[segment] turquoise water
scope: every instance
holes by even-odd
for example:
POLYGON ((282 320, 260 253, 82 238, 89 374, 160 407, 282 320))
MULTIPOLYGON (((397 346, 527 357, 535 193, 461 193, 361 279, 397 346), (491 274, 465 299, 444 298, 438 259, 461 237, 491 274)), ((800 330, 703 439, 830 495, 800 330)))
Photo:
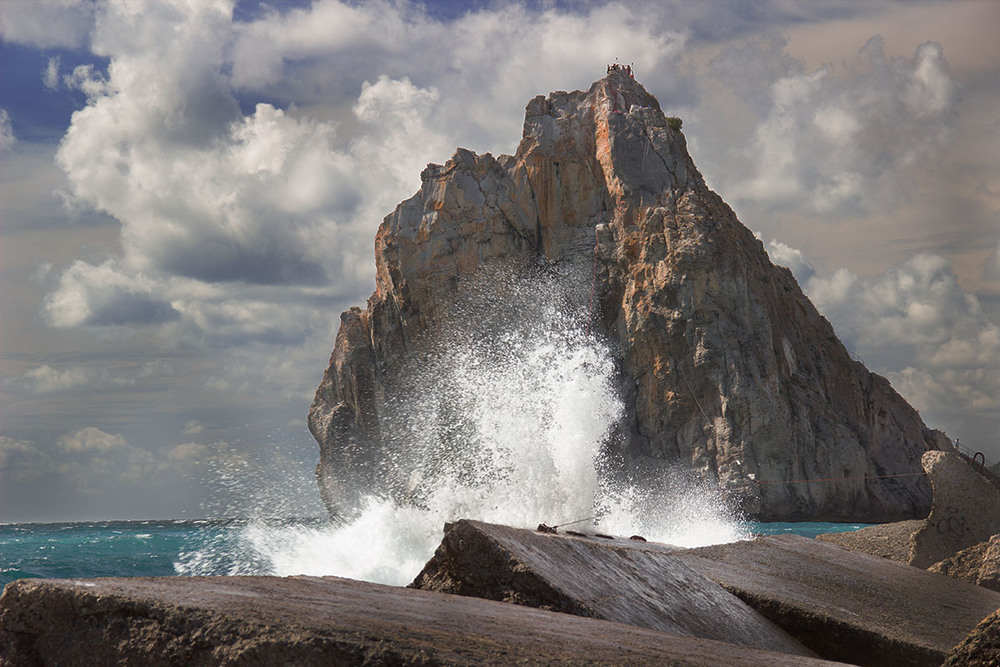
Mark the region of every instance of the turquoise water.
MULTIPOLYGON (((120 521, 0 525, 0 587, 19 577, 67 578, 115 576, 120 577, 171 576, 180 575, 269 574, 268 563, 245 544, 245 529, 251 522, 247 520, 218 520, 212 521, 163 520, 159 521, 120 521)), ((313 523, 319 520, 286 521, 281 524, 313 523)))
MULTIPOLYGON (((150 521, 122 521, 0 525, 0 586, 23 577, 66 578, 113 576, 124 577, 199 575, 261 575, 280 574, 265 540, 259 540, 260 534, 293 535, 320 530, 330 523, 322 519, 226 520, 204 521, 176 520, 150 521)), ((865 524, 803 523, 750 523, 749 532, 760 535, 791 534, 813 537, 818 534, 859 529, 865 524)))
POLYGON ((778 523, 747 523, 749 533, 756 535, 769 535, 792 534, 813 538, 820 534, 855 531, 873 524, 857 523, 802 522, 798 523, 778 523))

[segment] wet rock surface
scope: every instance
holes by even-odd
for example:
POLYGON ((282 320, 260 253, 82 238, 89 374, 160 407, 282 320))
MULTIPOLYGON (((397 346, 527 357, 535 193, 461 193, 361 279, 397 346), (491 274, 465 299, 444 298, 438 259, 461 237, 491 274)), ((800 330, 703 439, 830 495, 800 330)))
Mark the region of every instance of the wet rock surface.
POLYGON ((433 558, 410 586, 417 588, 484 598, 623 623, 668 632, 799 655, 813 655, 789 635, 715 583, 702 576, 673 556, 678 550, 665 545, 621 539, 557 535, 473 521, 463 520, 447 525, 444 538, 433 558))
POLYGON ((910 564, 923 569, 950 557, 966 548, 988 540, 1000 532, 1000 492, 984 477, 978 473, 962 458, 956 454, 940 451, 929 451, 922 456, 922 464, 933 486, 933 506, 924 526, 912 535, 910 547, 910 564))
POLYGON ((776 653, 485 600, 377 585, 336 578, 219 577, 215 578, 151 578, 71 580, 19 580, 8 585, 0 599, 0 665, 103 665, 468 665, 553 664, 576 665, 758 665, 789 666, 830 664, 805 657, 776 653))
POLYGON ((918 519, 870 526, 857 530, 818 535, 815 539, 835 544, 860 552, 904 563, 909 563, 910 539, 913 533, 922 527, 926 521, 918 519))
POLYGON ((889 560, 860 553, 817 540, 788 535, 761 537, 754 540, 688 550, 675 555, 694 569, 725 587, 797 638, 803 644, 825 658, 863 665, 940 665, 947 655, 980 621, 1000 607, 1000 593, 889 560))

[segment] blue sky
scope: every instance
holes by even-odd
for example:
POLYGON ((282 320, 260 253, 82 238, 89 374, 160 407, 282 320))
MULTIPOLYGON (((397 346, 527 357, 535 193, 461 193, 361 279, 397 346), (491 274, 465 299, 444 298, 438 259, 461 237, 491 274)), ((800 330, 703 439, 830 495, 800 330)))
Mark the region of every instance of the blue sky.
POLYGON ((372 237, 383 216, 417 189, 424 164, 447 160, 457 146, 497 154, 516 150, 525 103, 537 94, 588 87, 614 59, 634 63, 637 76, 669 114, 681 116, 692 155, 709 182, 763 240, 775 262, 787 264, 851 350, 917 407, 927 423, 1000 461, 1000 4, 986 0, 858 3, 843 0, 731 2, 303 2, 6 0, 0 7, 0 407, 0 521, 203 516, 253 511, 319 513, 311 473, 318 456, 304 418, 328 359, 341 310, 364 303, 373 286, 372 237))

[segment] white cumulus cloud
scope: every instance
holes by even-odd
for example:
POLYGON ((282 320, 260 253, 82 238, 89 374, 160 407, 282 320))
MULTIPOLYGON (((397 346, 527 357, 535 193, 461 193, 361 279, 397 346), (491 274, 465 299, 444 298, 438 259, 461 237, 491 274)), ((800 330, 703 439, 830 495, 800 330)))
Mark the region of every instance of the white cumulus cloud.
MULTIPOLYGON (((381 2, 360 4, 321 0, 304 7, 267 9, 248 22, 234 22, 232 2, 97 3, 89 42, 93 53, 111 60, 105 71, 83 63, 61 77, 63 84, 87 94, 87 106, 76 112, 59 148, 56 161, 68 178, 67 202, 75 210, 90 208, 109 214, 121 224, 120 253, 103 261, 79 260, 67 266, 44 304, 49 322, 58 327, 170 326, 170 335, 219 346, 306 345, 311 357, 318 340, 329 338, 338 309, 364 300, 373 283, 372 238, 381 218, 419 187, 419 173, 428 162, 444 162, 458 145, 511 152, 516 148, 524 103, 545 87, 586 86, 618 55, 632 53, 636 64, 669 88, 677 85, 675 69, 660 66, 681 57, 685 35, 645 21, 626 6, 613 3, 571 12, 532 10, 520 5, 475 9, 447 23, 429 17, 418 4, 381 2)), ((224 384, 255 385, 242 374, 216 380, 224 384)), ((60 63, 51 60, 45 79, 56 79, 60 63)))
POLYGON ((789 268, 798 281, 803 285, 808 283, 815 273, 815 269, 805 255, 799 250, 779 241, 773 239, 764 245, 770 258, 775 264, 789 268))
POLYGON ((76 390, 84 387, 91 390, 115 389, 135 385, 135 378, 116 375, 106 368, 98 368, 80 365, 62 365, 55 367, 47 363, 28 370, 18 377, 8 379, 5 384, 15 389, 35 394, 48 394, 76 390))
POLYGON ((905 192, 904 170, 923 159, 933 159, 947 142, 954 124, 959 87, 949 71, 941 45, 929 42, 918 47, 912 58, 886 57, 881 37, 872 37, 849 64, 838 67, 829 65, 809 73, 782 53, 780 40, 741 46, 740 58, 753 53, 774 64, 757 72, 763 80, 735 82, 734 77, 746 77, 748 71, 736 67, 736 54, 725 54, 714 62, 714 76, 738 89, 756 84, 768 93, 749 93, 743 102, 757 118, 751 143, 729 151, 729 163, 720 162, 724 191, 736 202, 774 207, 806 207, 813 212, 836 217, 888 208, 905 192))
POLYGON ((0 11, 0 37, 10 42, 30 45, 42 48, 63 47, 79 47, 85 44, 92 30, 97 3, 91 0, 7 0, 0 11))
POLYGON ((69 453, 100 452, 107 452, 113 450, 123 450, 129 448, 129 444, 123 436, 104 432, 94 427, 86 427, 62 436, 58 442, 61 449, 69 453))
POLYGON ((174 320, 180 315, 168 302, 158 295, 159 285, 144 275, 123 271, 113 259, 96 266, 80 261, 74 262, 61 276, 58 287, 46 299, 44 307, 51 324, 59 327, 157 324, 174 320))
POLYGON ((10 470, 19 467, 26 467, 38 458, 37 450, 30 441, 21 440, 4 436, 0 436, 0 473, 8 474, 10 470))
POLYGON ((178 461, 189 461, 198 462, 206 459, 209 449, 205 446, 195 442, 188 442, 176 446, 170 449, 168 456, 171 460, 178 461))
POLYGON ((839 337, 870 369, 887 376, 899 392, 923 413, 930 426, 947 428, 953 437, 964 427, 972 441, 996 443, 995 418, 1000 410, 1000 328, 988 317, 975 295, 963 289, 946 259, 932 254, 920 254, 872 277, 863 277, 843 268, 831 272, 814 270, 798 251, 786 247, 771 256, 778 263, 787 258, 808 296, 831 322, 839 337))
POLYGON ((61 369, 55 369, 48 365, 43 365, 27 371, 24 375, 24 379, 29 381, 33 386, 35 393, 48 393, 71 389, 86 385, 93 381, 93 373, 88 369, 80 367, 61 369))
MULTIPOLYGON (((338 311, 365 300, 373 285, 372 238, 381 218, 419 187, 419 173, 427 162, 444 162, 457 146, 497 153, 517 148, 525 103, 538 93, 588 87, 615 58, 634 63, 639 80, 658 95, 668 113, 681 115, 696 158, 725 197, 752 211, 796 210, 824 221, 889 209, 908 192, 910 169, 929 173, 938 150, 949 141, 960 95, 940 45, 924 43, 909 57, 887 57, 881 39, 873 38, 850 60, 809 71, 787 53, 785 39, 771 33, 734 45, 710 62, 703 50, 712 39, 747 28, 710 5, 610 2, 560 8, 509 3, 473 8, 450 21, 437 20, 416 3, 319 0, 300 6, 263 7, 245 22, 235 20, 232 1, 125 0, 85 4, 81 12, 53 1, 4 22, 5 39, 16 21, 21 43, 87 44, 108 66, 80 65, 67 72, 51 59, 43 77, 87 95, 60 144, 56 160, 68 179, 67 199, 76 210, 101 210, 120 224, 118 244, 108 257, 87 256, 52 268, 59 278, 45 302, 44 313, 54 327, 156 332, 169 341, 225 349, 224 369, 204 382, 227 391, 300 396, 314 387, 332 342, 338 311), (31 36, 40 16, 60 5, 66 12, 46 38, 31 36), (714 113, 727 113, 726 121, 710 125, 714 113), (716 36, 686 48, 705 33, 716 36)), ((941 259, 923 255, 874 278, 843 270, 827 272, 789 245, 772 240, 767 249, 776 263, 787 264, 858 354, 916 388, 919 378, 955 376, 969 388, 986 386, 958 362, 976 352, 991 359, 990 324, 941 259)), ((826 10, 762 2, 759 15, 791 22, 817 20, 826 10)), ((67 370, 34 370, 37 390, 84 381, 67 370)), ((9 120, 0 113, 0 151, 13 142, 9 120)))
POLYGON ((845 269, 840 269, 828 277, 814 277, 807 283, 809 295, 821 310, 840 328, 841 334, 862 353, 877 353, 884 358, 898 355, 912 358, 919 352, 924 360, 930 361, 942 346, 958 338, 964 340, 990 329, 976 297, 962 289, 948 262, 943 257, 922 253, 874 278, 862 278, 845 269))
POLYGON ((60 57, 48 57, 46 68, 42 73, 42 79, 46 88, 53 91, 59 87, 60 79, 59 73, 60 67, 60 57))
MULTIPOLYGON (((437 90, 382 76, 361 84, 350 112, 359 136, 339 137, 335 123, 261 102, 248 114, 241 113, 228 77, 225 44, 235 30, 227 3, 176 3, 144 12, 127 3, 103 6, 94 39, 94 51, 112 58, 106 73, 81 65, 64 82, 88 93, 88 106, 75 113, 56 158, 69 180, 72 206, 97 208, 121 222, 121 254, 98 264, 78 260, 66 268, 44 307, 51 324, 63 327, 181 323, 174 330, 201 340, 229 344, 252 341, 295 345, 318 327, 326 336, 333 314, 316 315, 316 303, 339 299, 342 306, 362 298, 372 284, 371 238, 382 217, 419 185, 419 172, 430 158, 445 159, 452 151, 426 123, 438 100, 437 90)), ((292 20, 267 21, 272 30, 300 30, 292 20)))

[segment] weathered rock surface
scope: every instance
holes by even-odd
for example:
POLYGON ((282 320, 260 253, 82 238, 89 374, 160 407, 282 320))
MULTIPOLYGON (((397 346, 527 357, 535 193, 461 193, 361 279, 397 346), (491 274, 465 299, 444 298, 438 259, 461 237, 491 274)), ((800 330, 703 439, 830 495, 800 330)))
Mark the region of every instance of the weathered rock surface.
POLYGON ((1000 591, 1000 540, 998 540, 998 536, 994 536, 987 545, 983 558, 982 564, 979 569, 979 574, 977 584, 993 590, 1000 591))
POLYGON ((903 563, 909 563, 910 541, 911 535, 925 524, 925 520, 908 520, 906 521, 875 525, 856 530, 818 535, 815 539, 836 544, 857 551, 903 563))
POLYGON ((144 667, 174 665, 468 665, 553 664, 576 665, 766 665, 787 666, 832 664, 806 657, 775 653, 607 622, 487 601, 332 578, 219 577, 215 578, 144 578, 72 580, 20 580, 7 585, 0 600, 0 665, 135 665, 144 667))
POLYGON ((1000 664, 1000 610, 997 610, 973 629, 965 639, 949 653, 942 667, 995 667, 1000 664))
POLYGON ((1000 593, 889 560, 855 552, 827 543, 790 534, 678 552, 674 556, 734 593, 822 657, 863 665, 939 665, 949 653, 980 621, 1000 607, 1000 593))
POLYGON ((963 451, 958 445, 956 440, 954 451, 996 488, 1000 491, 1000 464, 995 464, 987 467, 983 452, 974 452, 970 454, 970 450, 963 451))
POLYGON ((443 165, 428 165, 420 190, 383 220, 375 239, 376 288, 365 309, 345 311, 331 360, 309 414, 309 425, 322 450, 318 476, 323 497, 333 513, 353 504, 353 489, 407 490, 407 472, 387 467, 383 433, 401 368, 443 336, 461 291, 484 267, 583 266, 587 291, 594 274, 593 332, 616 346, 620 363, 619 389, 626 408, 613 458, 623 474, 656 475, 663 468, 680 465, 718 483, 739 501, 748 516, 764 519, 889 521, 926 516, 932 500, 928 482, 916 474, 923 451, 951 447, 944 435, 930 430, 887 382, 851 358, 831 327, 805 296, 788 269, 772 265, 762 245, 717 194, 709 190, 687 152, 683 134, 670 127, 656 99, 623 72, 614 71, 587 90, 536 97, 527 106, 522 140, 514 156, 477 155, 461 148, 443 165))
POLYGON ((814 655, 789 635, 715 583, 697 573, 670 554, 678 550, 664 545, 621 539, 556 535, 467 520, 447 525, 441 545, 411 586, 422 589, 483 598, 624 623, 635 626, 798 655, 814 655))
POLYGON ((1000 591, 1000 535, 992 537, 989 541, 983 542, 963 550, 952 556, 932 565, 927 570, 949 576, 996 591, 1000 591))
POLYGON ((958 455, 940 451, 929 451, 923 455, 922 464, 933 486, 933 506, 924 526, 912 535, 910 549, 910 564, 922 568, 926 568, 970 546, 989 540, 991 536, 1000 533, 1000 492, 985 478, 974 470, 958 455))

